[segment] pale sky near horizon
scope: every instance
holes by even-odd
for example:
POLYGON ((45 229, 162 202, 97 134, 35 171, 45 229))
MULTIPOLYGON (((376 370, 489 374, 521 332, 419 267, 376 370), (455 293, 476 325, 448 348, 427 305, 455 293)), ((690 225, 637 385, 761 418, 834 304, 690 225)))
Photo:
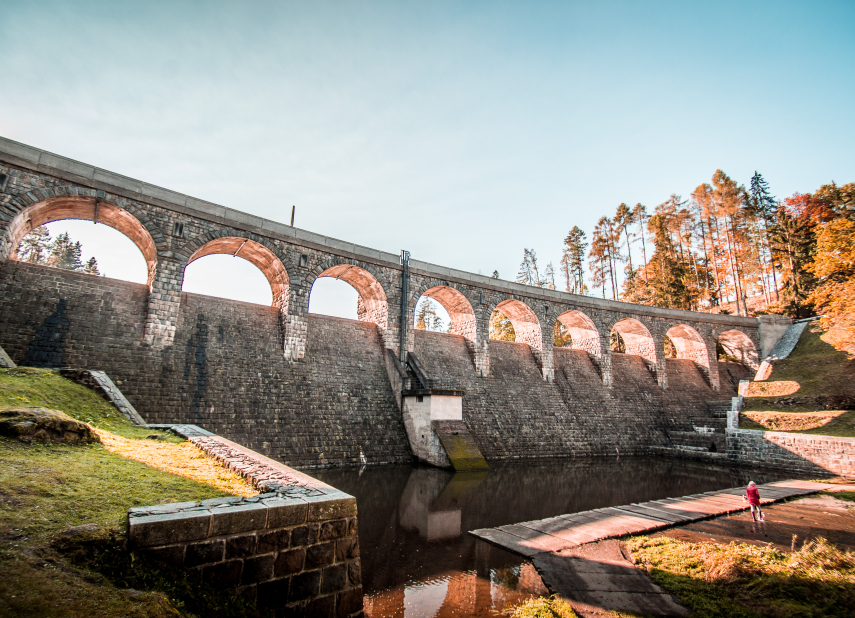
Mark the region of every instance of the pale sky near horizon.
MULTIPOLYGON (((590 234, 599 216, 612 215, 618 203, 657 205, 674 192, 686 197, 719 167, 742 184, 758 169, 779 197, 855 180, 854 115, 855 2, 430 2, 162 2, 4 2, 0 28, 0 135, 168 188, 285 223, 295 203, 298 227, 395 253, 407 248, 418 259, 513 280, 525 246, 535 249, 542 264, 560 259, 563 238, 574 224, 590 234)), ((262 276, 243 260, 207 257, 188 268, 186 289, 264 302, 252 278, 262 276)), ((102 227, 89 225, 76 236, 109 276, 131 278, 132 267, 93 234, 102 227)))

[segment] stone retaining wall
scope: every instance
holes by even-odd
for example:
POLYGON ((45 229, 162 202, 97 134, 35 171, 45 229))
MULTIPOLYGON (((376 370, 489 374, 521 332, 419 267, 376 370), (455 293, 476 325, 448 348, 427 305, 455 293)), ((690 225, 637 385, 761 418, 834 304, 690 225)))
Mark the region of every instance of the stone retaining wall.
POLYGON ((194 426, 172 428, 249 479, 255 486, 267 489, 267 493, 248 498, 233 497, 135 508, 129 510, 129 544, 132 549, 163 565, 186 569, 193 578, 235 592, 256 603, 264 615, 278 615, 282 612, 308 616, 345 618, 362 614, 362 595, 356 503, 355 498, 317 480, 194 426))
POLYGON ((801 472, 823 474, 831 473, 836 475, 855 477, 855 438, 843 438, 828 436, 727 428, 728 455, 731 461, 741 464, 773 467, 801 472))

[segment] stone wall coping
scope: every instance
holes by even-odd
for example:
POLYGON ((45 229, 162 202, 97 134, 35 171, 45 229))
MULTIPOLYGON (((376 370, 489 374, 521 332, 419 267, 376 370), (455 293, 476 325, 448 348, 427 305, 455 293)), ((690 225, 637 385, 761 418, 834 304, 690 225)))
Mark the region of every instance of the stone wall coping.
POLYGON ((182 543, 255 530, 271 529, 357 516, 356 498, 287 466, 194 425, 147 425, 154 428, 168 429, 188 439, 212 456, 229 459, 227 467, 237 469, 255 485, 275 489, 252 497, 227 496, 199 501, 181 502, 129 508, 128 513, 128 539, 134 548, 143 548, 182 543))
MULTIPOLYGON (((183 194, 64 157, 0 136, 0 158, 9 163, 109 192, 142 202, 160 206, 192 216, 244 230, 341 255, 345 257, 376 263, 390 269, 401 269, 398 255, 351 243, 273 221, 183 194)), ((659 308, 528 286, 417 260, 410 260, 410 268, 414 273, 464 285, 471 285, 508 294, 517 294, 531 299, 644 316, 757 328, 758 318, 696 312, 684 310, 659 308)))
POLYGON ((726 433, 733 436, 743 435, 747 437, 777 438, 788 439, 805 442, 839 442, 847 445, 855 449, 855 438, 840 437, 818 434, 801 434, 789 432, 769 431, 763 430, 749 429, 727 428, 726 433))

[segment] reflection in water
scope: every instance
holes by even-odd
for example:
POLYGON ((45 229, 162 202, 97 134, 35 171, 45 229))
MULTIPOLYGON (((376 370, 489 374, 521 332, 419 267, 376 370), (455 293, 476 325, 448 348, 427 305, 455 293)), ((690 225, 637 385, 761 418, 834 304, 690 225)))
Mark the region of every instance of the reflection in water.
POLYGON ((467 531, 604 507, 686 495, 712 490, 746 485, 750 479, 758 483, 791 478, 792 474, 759 473, 743 468, 718 467, 683 460, 626 458, 619 460, 554 460, 519 463, 492 463, 490 471, 458 473, 429 467, 385 466, 350 469, 312 470, 313 476, 357 497, 365 611, 368 618, 444 618, 454 616, 498 616, 507 606, 547 592, 531 563, 471 536, 467 531))

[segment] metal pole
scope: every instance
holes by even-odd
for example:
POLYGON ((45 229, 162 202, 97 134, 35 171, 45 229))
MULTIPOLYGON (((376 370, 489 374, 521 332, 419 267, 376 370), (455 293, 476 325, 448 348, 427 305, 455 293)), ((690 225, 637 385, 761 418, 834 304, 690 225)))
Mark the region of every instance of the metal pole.
POLYGON ((402 267, 401 302, 400 327, 400 358, 401 362, 406 362, 408 323, 408 299, 409 277, 409 263, 410 253, 402 249, 400 257, 400 263, 402 267))
POLYGON ((292 205, 291 222, 290 224, 292 228, 294 226, 295 212, 295 205, 292 205))

